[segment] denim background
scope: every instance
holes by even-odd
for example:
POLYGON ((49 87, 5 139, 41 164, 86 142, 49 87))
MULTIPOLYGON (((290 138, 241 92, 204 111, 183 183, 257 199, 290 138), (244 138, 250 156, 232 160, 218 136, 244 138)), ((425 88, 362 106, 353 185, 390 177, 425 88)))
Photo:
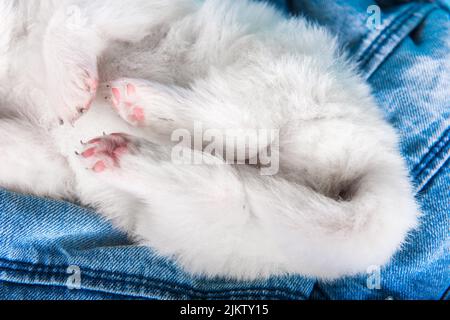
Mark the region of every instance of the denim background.
POLYGON ((330 284, 297 276, 276 277, 266 281, 242 282, 192 277, 184 273, 171 261, 157 256, 149 248, 134 246, 107 222, 90 210, 68 203, 20 195, 0 189, 0 299, 130 299, 137 298, 160 299, 449 299, 450 273, 449 235, 450 195, 450 5, 449 1, 384 1, 274 0, 273 2, 288 14, 300 14, 329 28, 336 34, 353 59, 359 62, 361 73, 367 78, 386 117, 396 128, 401 138, 401 151, 407 162, 423 214, 420 228, 411 234, 403 250, 396 255, 391 264, 381 269, 381 287, 371 290, 367 286, 368 275, 346 278, 330 284), (376 28, 367 25, 367 8, 376 3, 381 9, 381 25, 376 28), (66 286, 71 274, 67 268, 74 265, 80 268, 81 289, 70 289, 66 286))

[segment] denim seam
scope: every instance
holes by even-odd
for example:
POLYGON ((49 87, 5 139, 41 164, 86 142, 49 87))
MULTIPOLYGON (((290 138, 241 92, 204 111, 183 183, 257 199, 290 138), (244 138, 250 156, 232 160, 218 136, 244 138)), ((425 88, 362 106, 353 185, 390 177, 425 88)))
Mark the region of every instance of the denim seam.
MULTIPOLYGON (((304 295, 300 292, 293 292, 288 289, 272 289, 268 288, 260 289, 234 289, 211 292, 211 290, 205 291, 181 285, 174 285, 164 281, 145 278, 133 275, 125 275, 120 273, 102 270, 100 272, 112 275, 114 278, 106 278, 98 275, 99 271, 83 267, 82 277, 86 277, 95 280, 104 280, 108 282, 114 282, 115 286, 119 282, 128 285, 137 286, 148 290, 148 287, 143 286, 143 282, 156 287, 160 290, 172 291, 177 294, 189 292, 194 296, 205 297, 219 297, 224 296, 229 297, 230 295, 237 296, 251 295, 253 293, 258 293, 265 292, 268 297, 280 298, 281 296, 294 299, 304 295)), ((3 267, 13 271, 28 272, 31 274, 35 274, 59 276, 67 278, 66 266, 50 266, 39 264, 32 264, 24 262, 6 260, 0 258, 0 262, 11 265, 3 267)))
POLYGON ((444 5, 446 4, 441 3, 441 1, 437 2, 437 5, 448 13, 450 14, 450 6, 444 5))
MULTIPOLYGON (((295 300, 295 296, 281 292, 277 293, 267 292, 268 290, 241 292, 235 291, 212 293, 183 289, 179 289, 172 287, 155 284, 147 286, 141 283, 132 283, 121 280, 103 279, 96 276, 86 275, 82 277, 95 281, 101 280, 106 282, 103 288, 93 285, 86 286, 76 290, 84 291, 88 291, 135 298, 152 299, 181 299, 181 297, 188 299, 237 299, 235 298, 248 299, 253 298, 256 293, 259 299, 295 300), (112 289, 112 287, 117 286, 118 282, 124 285, 132 287, 131 292, 129 289, 117 288, 112 289)), ((57 283, 49 283, 22 281, 15 279, 2 279, 0 281, 14 283, 29 286, 44 286, 62 288, 67 288, 68 286, 57 281, 55 273, 40 271, 32 273, 34 277, 41 276, 48 276, 57 283)), ((16 272, 19 270, 11 269, 12 271, 16 272)), ((63 276, 67 277, 67 273, 63 276)))
POLYGON ((430 175, 429 179, 428 179, 421 183, 417 189, 416 193, 419 193, 423 191, 429 183, 433 181, 433 180, 440 172, 445 166, 450 165, 450 158, 443 162, 443 165, 441 166, 436 170, 434 172, 432 175, 430 175))
MULTIPOLYGON (((392 21, 384 28, 380 31, 378 35, 362 53, 358 55, 358 59, 361 67, 362 68, 367 65, 370 61, 374 54, 383 43, 388 40, 390 35, 401 27, 401 23, 405 21, 413 15, 420 6, 421 5, 415 4, 403 12, 394 17, 392 21)), ((366 38, 371 34, 369 33, 366 38)))
POLYGON ((445 130, 444 131, 440 138, 431 146, 429 150, 420 160, 413 169, 412 172, 413 172, 415 176, 419 176, 438 153, 442 151, 449 140, 450 138, 450 127, 445 130))
MULTIPOLYGON (((411 6, 395 16, 392 19, 367 46, 367 48, 358 50, 359 51, 363 50, 363 53, 356 53, 356 60, 358 61, 359 69, 365 73, 365 78, 368 79, 373 75, 386 59, 410 31, 414 29, 429 13, 439 8, 432 4, 412 4, 411 6), (368 67, 371 62, 373 63, 374 59, 373 59, 381 50, 386 48, 390 48, 383 55, 383 57, 375 61, 377 64, 373 66, 372 71, 368 67), (393 36, 400 34, 394 44, 390 46, 386 46, 391 43, 393 36), (408 20, 413 19, 415 20, 408 21, 408 20)), ((369 39, 372 34, 368 33, 362 43, 364 44, 369 39)))
MULTIPOLYGON (((286 293, 281 290, 277 292, 270 292, 270 289, 258 290, 241 291, 235 290, 225 291, 213 293, 192 289, 184 289, 166 285, 161 285, 157 283, 153 283, 148 286, 146 286, 142 283, 126 281, 121 279, 116 280, 89 275, 84 274, 82 278, 86 278, 97 281, 101 280, 109 283, 113 282, 115 287, 119 281, 125 285, 133 286, 135 288, 135 292, 143 291, 148 292, 152 290, 156 290, 162 292, 170 293, 174 295, 187 297, 194 296, 198 298, 211 298, 250 297, 257 293, 259 297, 263 296, 268 298, 281 299, 289 297, 290 299, 294 299, 293 295, 286 293), (151 288, 152 285, 155 288, 151 288)), ((129 291, 117 289, 113 291, 109 290, 109 285, 105 285, 103 291, 99 288, 95 286, 87 286, 81 289, 83 290, 87 290, 110 293, 115 294, 114 291, 119 291, 123 295, 128 295, 123 291, 129 291)), ((38 272, 34 271, 34 275, 45 275, 56 276, 58 275, 52 272, 40 271, 38 272)), ((66 285, 60 283, 58 284, 50 284, 52 283, 44 285, 63 287, 66 285)), ((129 296, 139 296, 148 298, 148 296, 129 293, 129 296)), ((36 283, 25 282, 26 285, 36 285, 36 283)), ((58 276, 68 277, 66 272, 64 275, 60 274, 58 276)), ((154 291, 152 294, 153 297, 158 296, 154 291)), ((14 271, 24 271, 22 270, 10 269, 14 271)), ((141 281, 145 283, 150 281, 141 281)), ((160 294, 159 296, 163 296, 165 294, 160 294)))
MULTIPOLYGON (((104 294, 107 295, 112 296, 115 298, 122 298, 130 299, 131 297, 136 298, 136 297, 125 294, 115 293, 111 292, 107 292, 95 290, 87 289, 82 289, 73 291, 84 291, 88 292, 104 294)), ((26 284, 18 282, 15 282, 7 280, 0 280, 0 287, 2 282, 3 283, 4 283, 16 285, 29 285, 35 287, 47 287, 60 288, 62 287, 58 285, 46 284, 26 284)), ((146 297, 142 297, 142 299, 152 300, 151 299, 151 298, 146 297)), ((82 300, 93 300, 89 298, 85 298, 87 299, 79 299, 82 300)))
POLYGON ((450 286, 449 286, 444 293, 440 299, 441 300, 446 300, 450 299, 450 286))
POLYGON ((415 180, 419 182, 417 186, 417 192, 420 192, 429 181, 435 176, 439 173, 440 169, 444 166, 447 161, 446 159, 450 154, 450 127, 445 130, 443 134, 437 141, 422 158, 412 171, 414 176, 415 180))
MULTIPOLYGON (((294 296, 279 290, 279 292, 272 292, 266 293, 269 289, 250 291, 225 291, 214 293, 192 289, 185 289, 154 283, 147 286, 140 282, 131 282, 120 279, 116 280, 89 275, 83 274, 82 278, 87 278, 96 281, 101 280, 107 282, 103 289, 94 285, 86 286, 80 290, 101 292, 132 297, 151 298, 161 298, 168 295, 172 295, 172 299, 181 297, 202 299, 203 298, 214 298, 218 299, 238 297, 243 298, 249 298, 257 294, 259 298, 276 299, 295 299, 294 296), (125 290, 120 288, 116 289, 111 289, 109 284, 112 283, 117 286, 119 282, 126 286, 131 286, 134 288, 130 294, 129 290, 125 290), (144 292, 143 294, 136 294, 135 292, 144 292)), ((33 271, 33 276, 48 276, 53 280, 57 282, 56 276, 67 277, 67 273, 63 274, 55 274, 54 272, 40 271, 33 271)), ((63 283, 41 283, 17 282, 26 285, 41 285, 57 287, 68 287, 63 283)), ((11 267, 10 270, 23 272, 25 270, 17 270, 11 267)), ((5 279, 1 281, 7 281, 12 282, 12 279, 5 279)), ((149 282, 145 280, 141 282, 149 282)))
MULTIPOLYGON (((66 275, 68 274, 64 271, 60 270, 66 270, 67 266, 55 265, 50 266, 37 263, 30 263, 17 261, 13 261, 1 258, 0 257, 0 262, 4 261, 3 262, 7 264, 18 265, 24 265, 25 267, 29 267, 29 269, 20 268, 19 266, 16 270, 29 271, 33 271, 30 269, 34 269, 38 271, 44 270, 43 271, 47 270, 50 272, 62 273, 66 275)), ((147 278, 134 275, 125 274, 117 272, 100 270, 104 272, 120 278, 127 278, 140 280, 145 281, 155 281, 147 278)), ((87 271, 93 273, 99 272, 99 270, 94 270, 87 267, 83 267, 83 272, 87 271)), ((243 289, 239 291, 244 291, 273 290, 271 289, 260 289, 243 289)), ((178 287, 185 289, 190 289, 187 287, 181 286, 177 284, 178 287)), ((164 281, 164 284, 171 285, 170 283, 164 281)), ((294 293, 288 289, 285 291, 290 291, 290 293, 294 293)), ((280 291, 277 289, 273 289, 275 291, 280 291)), ((161 282, 163 281, 158 280, 157 281, 161 282)))
MULTIPOLYGON (((411 29, 423 20, 425 16, 434 10, 440 8, 431 4, 424 5, 419 4, 415 4, 398 15, 385 27, 365 50, 359 55, 360 63, 360 67, 363 71, 368 65, 376 54, 380 52, 397 32, 404 27, 405 21, 409 25, 408 29, 411 29), (416 16, 416 21, 408 22, 409 18, 416 16)), ((423 188, 440 170, 439 162, 443 160, 448 153, 448 147, 449 133, 444 131, 444 136, 440 138, 437 142, 427 153, 415 167, 412 172, 416 181, 420 181, 416 186, 419 193, 423 188), (417 172, 419 167, 422 168, 417 172)), ((395 47, 394 45, 392 48, 378 64, 379 65, 366 76, 370 78, 389 55, 395 47)), ((401 42, 401 39, 396 42, 401 42)))
MULTIPOLYGON (((383 58, 377 60, 377 64, 366 70, 367 75, 367 79, 371 79, 370 78, 386 60, 395 49, 401 42, 403 40, 397 40, 394 45, 389 45, 392 38, 391 35, 395 35, 402 34, 401 29, 405 29, 407 28, 408 32, 412 31, 425 17, 428 13, 437 8, 427 8, 430 10, 424 10, 422 7, 421 11, 426 11, 422 12, 420 16, 418 12, 414 12, 401 21, 404 22, 415 16, 416 20, 413 22, 408 22, 409 27, 406 27, 401 23, 394 29, 389 34, 380 45, 375 48, 371 55, 371 59, 369 59, 365 65, 366 68, 372 60, 373 62, 373 57, 380 53, 382 49, 388 48, 388 50, 383 54, 383 58)), ((405 36, 409 33, 406 32, 402 32, 405 36)), ((399 39, 403 39, 406 37, 399 37, 399 39)))

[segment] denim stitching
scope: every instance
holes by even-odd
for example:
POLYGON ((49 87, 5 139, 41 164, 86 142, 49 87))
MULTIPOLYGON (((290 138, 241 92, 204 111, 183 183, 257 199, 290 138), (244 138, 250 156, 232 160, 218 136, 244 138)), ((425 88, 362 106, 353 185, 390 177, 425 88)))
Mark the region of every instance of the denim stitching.
POLYGON ((390 24, 389 24, 381 31, 377 37, 368 47, 358 58, 359 60, 361 70, 369 63, 371 59, 378 50, 388 40, 391 35, 401 27, 403 22, 410 18, 411 16, 415 14, 416 9, 420 9, 420 6, 416 4, 411 7, 403 12, 394 17, 390 24))
MULTIPOLYGON (((133 298, 139 298, 136 296, 131 296, 129 295, 110 292, 106 292, 90 289, 81 289, 76 291, 94 292, 93 293, 103 294, 108 296, 112 296, 116 298, 128 299, 133 298)), ((49 284, 26 284, 18 282, 15 282, 7 280, 0 280, 0 287, 2 282, 3 283, 18 285, 30 285, 34 287, 48 287, 59 288, 63 288, 62 286, 49 284)), ((88 298, 79 300, 84 301, 92 300, 92 298, 88 298)), ((141 297, 142 299, 151 300, 153 299, 146 297, 141 297)))
POLYGON ((416 192, 416 193, 420 193, 421 192, 426 188, 429 183, 433 181, 433 180, 440 172, 440 171, 448 165, 450 165, 450 158, 444 162, 443 165, 438 168, 434 172, 434 174, 430 175, 430 177, 419 185, 419 187, 416 192))
POLYGON ((444 159, 448 156, 450 152, 450 130, 447 130, 446 134, 444 134, 435 146, 440 148, 437 150, 430 150, 425 158, 425 159, 429 159, 424 166, 416 176, 416 181, 419 181, 417 188, 417 193, 421 192, 425 187, 434 177, 438 175, 440 171, 446 164, 449 161, 444 159), (444 162, 440 165, 438 164, 442 161, 444 162))
MULTIPOLYGON (((364 58, 360 61, 360 68, 365 69, 375 55, 381 51, 381 50, 395 33, 402 28, 405 22, 415 15, 422 20, 429 13, 438 8, 432 5, 427 8, 416 4, 398 15, 394 19, 385 29, 383 29, 377 37, 360 56, 364 58)), ((440 168, 433 168, 432 165, 444 158, 447 153, 445 151, 449 149, 447 146, 450 134, 448 128, 442 136, 428 152, 424 155, 419 163, 413 168, 412 175, 416 178, 415 181, 420 181, 417 193, 439 172, 440 168), (436 169, 432 175, 427 176, 428 173, 434 169, 436 169)), ((378 67, 377 67, 368 78, 375 73, 378 67)), ((379 66, 382 62, 381 60, 379 66)))
POLYGON ((433 161, 435 156, 443 150, 443 148, 445 152, 445 147, 450 139, 450 127, 444 131, 444 132, 438 140, 431 146, 429 150, 421 159, 412 170, 413 174, 415 177, 419 177, 427 167, 429 163, 433 161))
MULTIPOLYGON (((103 277, 96 275, 91 275, 85 271, 83 273, 83 277, 94 280, 101 280, 109 283, 114 282, 115 285, 118 282, 128 285, 144 289, 144 291, 148 291, 149 288, 142 283, 147 283, 151 286, 155 286, 159 290, 163 292, 166 291, 171 291, 179 295, 188 292, 195 296, 212 296, 216 297, 223 296, 229 296, 230 294, 234 294, 238 296, 243 296, 250 295, 256 292, 259 294, 262 292, 273 292, 276 297, 277 292, 284 296, 292 296, 294 295, 281 290, 263 289, 259 289, 219 291, 214 292, 201 290, 190 288, 184 288, 179 285, 175 286, 164 284, 160 281, 159 283, 152 280, 146 279, 144 278, 139 281, 120 279, 112 279, 103 277)), ((39 274, 52 276, 54 281, 59 281, 55 278, 58 277, 67 278, 67 273, 49 271, 44 270, 33 270, 31 275, 35 275, 39 274)), ((22 272, 27 270, 5 267, 10 270, 22 272)))
MULTIPOLYGON (((370 62, 373 61, 373 57, 377 54, 383 49, 387 47, 389 48, 389 41, 393 38, 391 36, 399 33, 405 36, 415 27, 420 24, 421 20, 422 22, 430 12, 434 11, 437 7, 430 5, 425 6, 417 6, 412 9, 413 12, 405 13, 396 17, 396 22, 391 24, 388 31, 378 38, 380 39, 377 45, 366 59, 362 60, 365 62, 360 66, 366 70, 370 62), (406 23, 408 26, 407 32, 400 32, 406 23), (412 22, 408 22, 408 19, 416 19, 412 22), (399 20, 400 16, 403 19, 399 20), (413 10, 417 8, 417 11, 413 10)), ((405 37, 402 37, 400 40, 396 41, 394 45, 392 45, 389 51, 385 54, 383 58, 378 61, 378 65, 371 71, 365 70, 368 74, 367 79, 369 79, 389 56, 392 52, 405 37)))
MULTIPOLYGON (((7 264, 19 265, 23 265, 30 268, 29 269, 25 269, 18 267, 17 270, 28 271, 32 271, 32 269, 39 271, 44 270, 42 271, 48 270, 51 272, 62 273, 66 275, 65 271, 63 273, 60 269, 65 270, 66 266, 56 265, 45 265, 37 263, 30 263, 18 261, 13 261, 0 258, 0 262, 4 261, 3 262, 7 264)), ((119 277, 123 277, 123 276, 134 279, 145 281, 156 281, 148 278, 133 275, 125 274, 118 272, 100 270, 103 272, 119 277)), ((94 273, 98 272, 98 270, 91 269, 87 267, 83 267, 83 270, 94 273)), ((242 289, 243 291, 262 290, 267 290, 267 289, 261 289, 257 288, 253 289, 242 289)), ((170 283, 160 280, 156 280, 167 284, 172 285, 170 283)), ((175 285, 184 288, 189 288, 179 284, 175 285)), ((288 289, 285 290, 293 294, 293 292, 288 289)), ((278 291, 278 288, 273 290, 278 291)), ((269 291, 273 289, 268 289, 269 291)))
MULTIPOLYGON (((362 53, 356 53, 356 59, 358 62, 360 70, 367 74, 365 78, 368 79, 374 74, 379 67, 392 52, 399 43, 404 39, 403 37, 393 45, 390 51, 384 55, 383 59, 379 59, 379 63, 374 67, 372 71, 366 70, 369 63, 373 61, 373 57, 381 51, 392 38, 392 36, 403 28, 404 28, 405 24, 409 26, 408 30, 416 26, 431 12, 439 8, 432 4, 415 4, 394 16, 387 26, 381 31, 362 53), (407 21, 413 17, 418 21, 409 22, 407 21)), ((363 41, 364 42, 369 40, 370 32, 363 41)), ((399 32, 402 34, 405 32, 399 32)))
MULTIPOLYGON (((260 299, 266 298, 269 299, 295 299, 295 296, 286 293, 280 290, 276 292, 269 292, 272 290, 248 291, 227 291, 212 293, 205 291, 197 291, 193 289, 184 289, 155 283, 146 285, 141 282, 147 282, 145 281, 132 283, 121 279, 115 280, 94 276, 85 273, 82 277, 95 281, 101 280, 105 284, 102 288, 94 285, 82 287, 81 291, 92 291, 129 297, 137 297, 149 299, 160 299, 169 295, 171 299, 176 299, 181 297, 202 299, 207 298, 223 299, 232 297, 244 299, 251 299, 256 293, 260 299), (111 283, 117 286, 119 282, 126 286, 133 287, 132 292, 126 293, 128 290, 121 288, 111 289, 111 283), (141 294, 136 292, 142 292, 146 292, 141 294)), ((56 274, 52 272, 42 271, 34 271, 28 278, 40 276, 49 276, 49 280, 59 282, 57 277, 65 278, 68 274, 56 274)), ((61 283, 42 283, 18 282, 14 282, 10 279, 1 281, 28 285, 49 286, 62 288, 67 287, 61 283)), ((23 270, 17 270, 13 268, 6 268, 13 271, 23 272, 23 270)))
MULTIPOLYGON (((262 290, 256 291, 248 290, 237 290, 223 291, 214 293, 193 289, 188 289, 178 288, 168 285, 162 285, 156 282, 145 285, 142 283, 149 282, 146 278, 139 282, 132 282, 121 279, 113 280, 109 278, 103 278, 96 275, 89 275, 84 272, 82 277, 96 281, 100 280, 107 284, 114 283, 115 286, 119 282, 126 286, 132 286, 135 292, 143 291, 147 292, 154 290, 158 292, 160 296, 164 296, 164 293, 169 293, 178 296, 190 297, 194 296, 198 298, 228 298, 233 296, 236 297, 250 297, 256 293, 260 298, 261 296, 277 299, 282 299, 288 297, 294 299, 293 295, 284 292, 280 290, 262 290)), ((148 296, 133 293, 125 294, 123 288, 110 291, 111 290, 109 285, 105 285, 103 289, 95 286, 87 286, 81 289, 82 290, 102 292, 115 294, 115 290, 122 292, 121 295, 133 297, 139 297, 148 298, 148 296)), ((42 271, 34 271, 29 275, 35 278, 37 275, 46 276, 50 276, 50 279, 58 282, 57 277, 67 278, 67 273, 63 273, 57 274, 50 271, 40 270, 42 271)), ((60 283, 56 284, 43 284, 29 283, 27 282, 22 284, 31 285, 42 285, 60 287, 64 287, 66 286, 60 283)), ((23 272, 23 269, 5 268, 14 271, 23 272)), ((156 292, 146 293, 153 296, 157 296, 156 292)))
MULTIPOLYGON (((116 272, 102 270, 101 273, 109 274, 115 277, 115 279, 106 278, 98 275, 98 270, 94 270, 86 267, 82 267, 84 277, 90 278, 96 280, 102 279, 108 282, 122 282, 122 283, 135 286, 136 284, 142 288, 147 288, 142 285, 142 282, 157 286, 158 288, 163 289, 169 288, 176 292, 184 292, 188 291, 197 296, 207 296, 211 295, 214 296, 227 295, 234 293, 240 296, 246 294, 266 292, 272 292, 276 295, 280 295, 293 297, 303 296, 302 292, 294 292, 288 289, 257 288, 224 290, 211 292, 211 290, 205 291, 183 285, 170 283, 165 281, 158 280, 140 277, 135 275, 124 274, 116 272)), ((0 262, 12 265, 13 266, 3 266, 14 271, 25 271, 33 273, 48 274, 55 276, 67 277, 66 266, 54 265, 50 266, 39 264, 40 263, 33 264, 17 261, 12 261, 0 258, 0 262), (20 265, 24 265, 21 269, 20 265)))
POLYGON ((450 4, 445 5, 445 4, 440 1, 438 1, 437 4, 440 8, 446 11, 446 12, 450 14, 450 4))
POLYGON ((383 33, 380 34, 373 48, 361 62, 361 67, 365 68, 372 59, 374 55, 380 51, 380 49, 384 47, 386 42, 390 40, 391 36, 397 32, 402 26, 404 22, 408 20, 415 15, 416 11, 415 12, 416 7, 413 7, 402 15, 397 16, 393 21, 391 25, 386 28, 383 33))
MULTIPOLYGON (((410 26, 416 26, 425 19, 426 15, 436 8, 430 8, 426 12, 424 8, 420 9, 425 12, 420 12, 421 16, 418 12, 414 12, 408 16, 398 24, 396 28, 391 30, 387 37, 384 38, 384 41, 377 46, 371 54, 371 58, 365 63, 364 67, 367 68, 369 64, 375 55, 379 54, 381 50, 385 48, 389 48, 390 50, 384 54, 383 58, 378 60, 378 64, 371 71, 370 68, 365 72, 368 73, 367 79, 369 79, 378 69, 390 55, 400 43, 402 41, 396 41, 395 45, 389 46, 389 42, 392 38, 391 35, 401 33, 400 30, 404 27, 403 23, 410 19, 410 18, 417 17, 418 21, 410 26)), ((413 30, 413 28, 410 28, 409 31, 413 30)))
POLYGON ((441 300, 446 300, 450 299, 450 286, 449 286, 440 299, 441 300))

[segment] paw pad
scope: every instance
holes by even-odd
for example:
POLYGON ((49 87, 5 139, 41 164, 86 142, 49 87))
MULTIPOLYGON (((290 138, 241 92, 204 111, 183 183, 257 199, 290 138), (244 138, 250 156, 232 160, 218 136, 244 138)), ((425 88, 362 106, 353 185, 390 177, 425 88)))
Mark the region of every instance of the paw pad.
POLYGON ((76 152, 85 163, 86 161, 87 168, 97 173, 103 172, 108 169, 111 169, 115 167, 120 167, 120 158, 124 155, 130 152, 130 146, 131 142, 129 137, 127 135, 117 133, 93 139, 86 143, 81 142, 85 148, 81 153, 76 152))
POLYGON ((114 108, 119 114, 123 118, 127 121, 134 125, 141 125, 145 123, 146 117, 144 109, 141 105, 138 104, 138 93, 137 88, 134 84, 123 81, 117 81, 111 86, 111 98, 112 104, 114 108))

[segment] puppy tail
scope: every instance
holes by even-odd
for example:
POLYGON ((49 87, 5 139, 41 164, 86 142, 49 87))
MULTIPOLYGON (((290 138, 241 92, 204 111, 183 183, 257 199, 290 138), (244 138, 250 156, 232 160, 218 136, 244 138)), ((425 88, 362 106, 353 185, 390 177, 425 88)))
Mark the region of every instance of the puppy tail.
POLYGON ((337 197, 321 193, 308 187, 277 178, 268 179, 255 194, 250 188, 258 188, 255 182, 248 190, 252 209, 276 242, 278 250, 285 253, 285 261, 289 261, 285 271, 325 279, 335 279, 342 276, 364 273, 374 266, 382 266, 389 262, 394 253, 400 249, 410 231, 417 227, 419 215, 403 163, 399 156, 384 156, 382 160, 369 163, 364 171, 354 176, 352 180, 347 180, 340 185, 341 189, 337 197))

